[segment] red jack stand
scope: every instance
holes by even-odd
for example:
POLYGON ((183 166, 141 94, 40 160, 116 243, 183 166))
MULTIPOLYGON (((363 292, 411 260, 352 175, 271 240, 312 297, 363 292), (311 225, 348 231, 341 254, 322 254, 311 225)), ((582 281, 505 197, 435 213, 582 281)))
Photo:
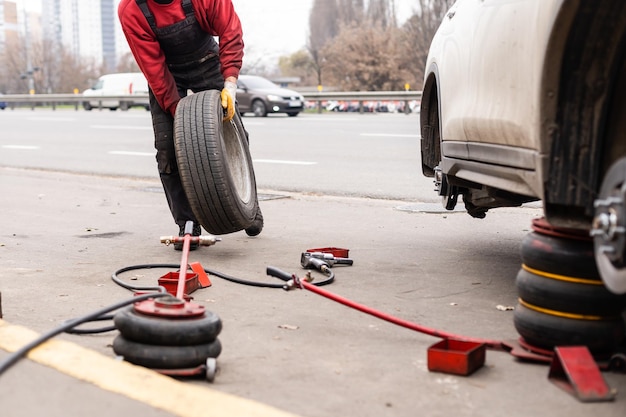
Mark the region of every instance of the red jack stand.
POLYGON ((615 397, 615 390, 609 388, 601 374, 599 369, 594 359, 586 346, 570 346, 568 347, 556 347, 554 350, 554 356, 550 368, 548 377, 550 381, 574 396, 583 402, 612 401, 615 397))

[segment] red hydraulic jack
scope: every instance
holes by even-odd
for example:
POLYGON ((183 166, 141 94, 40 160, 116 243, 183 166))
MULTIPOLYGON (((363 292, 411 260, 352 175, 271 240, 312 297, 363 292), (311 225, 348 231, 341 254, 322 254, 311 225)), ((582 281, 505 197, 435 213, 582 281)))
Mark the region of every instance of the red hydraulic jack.
POLYGON ((159 279, 159 283, 172 296, 150 299, 135 303, 131 312, 125 311, 116 316, 115 320, 120 332, 120 340, 115 340, 113 346, 116 353, 132 363, 145 366, 165 375, 182 377, 205 375, 208 381, 213 382, 217 369, 216 358, 222 350, 217 335, 221 329, 221 322, 217 316, 205 310, 205 307, 192 302, 190 295, 193 291, 210 286, 211 282, 204 268, 198 263, 188 264, 191 244, 210 246, 222 239, 212 236, 192 236, 193 222, 186 222, 184 236, 161 237, 161 242, 167 245, 182 243, 182 253, 179 271, 166 274, 159 279), (141 337, 148 340, 137 340, 141 337))
POLYGON ((276 277, 286 282, 285 289, 305 289, 349 307, 397 325, 425 334, 444 339, 428 348, 428 370, 465 376, 469 375, 484 365, 487 349, 506 352, 521 360, 545 363, 551 363, 549 380, 584 402, 593 401, 609 401, 614 399, 615 391, 609 388, 603 378, 595 361, 586 346, 561 347, 548 354, 534 353, 526 348, 521 342, 472 338, 427 327, 392 316, 332 293, 312 284, 309 279, 303 279, 274 267, 269 266, 266 271, 268 275, 276 277))
POLYGON ((204 269, 199 263, 188 264, 189 255, 191 244, 203 246, 211 246, 222 240, 214 236, 192 236, 193 222, 190 221, 186 223, 184 237, 174 236, 162 236, 160 240, 162 244, 182 244, 182 254, 179 272, 171 272, 163 276, 159 280, 159 284, 165 287, 168 292, 180 300, 184 299, 188 300, 191 293, 198 289, 208 287, 212 285, 209 278, 204 269), (192 269, 193 273, 188 274, 188 268, 192 269))

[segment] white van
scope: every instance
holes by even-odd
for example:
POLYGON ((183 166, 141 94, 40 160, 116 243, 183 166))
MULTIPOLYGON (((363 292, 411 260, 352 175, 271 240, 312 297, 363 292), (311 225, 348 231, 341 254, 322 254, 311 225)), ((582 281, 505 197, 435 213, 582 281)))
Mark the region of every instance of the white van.
POLYGON ((119 73, 109 74, 101 76, 93 86, 83 92, 83 96, 88 99, 82 103, 85 110, 90 110, 94 108, 107 108, 111 110, 116 110, 119 108, 122 110, 127 110, 131 107, 138 106, 149 110, 149 102, 148 98, 135 98, 130 96, 137 95, 148 95, 148 84, 143 74, 139 72, 135 73, 119 73), (107 96, 124 96, 129 95, 128 99, 121 100, 105 99, 103 100, 98 97, 107 96))

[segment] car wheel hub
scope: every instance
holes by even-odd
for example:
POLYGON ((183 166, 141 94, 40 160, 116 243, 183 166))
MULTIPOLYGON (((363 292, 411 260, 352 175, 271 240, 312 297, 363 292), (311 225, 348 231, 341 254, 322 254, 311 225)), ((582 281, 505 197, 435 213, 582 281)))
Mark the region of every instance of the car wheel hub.
POLYGON ((626 163, 626 158, 621 158, 608 171, 603 181, 599 196, 594 203, 595 210, 591 233, 594 240, 594 251, 598 269, 606 286, 615 293, 626 293, 626 266, 624 260, 624 256, 626 252, 626 163))

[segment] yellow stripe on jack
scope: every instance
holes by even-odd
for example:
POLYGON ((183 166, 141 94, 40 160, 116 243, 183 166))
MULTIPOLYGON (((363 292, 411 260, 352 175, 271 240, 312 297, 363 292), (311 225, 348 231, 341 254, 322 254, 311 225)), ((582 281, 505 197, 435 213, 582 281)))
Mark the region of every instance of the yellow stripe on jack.
POLYGON ((612 320, 618 317, 607 317, 591 315, 585 315, 569 313, 548 309, 542 307, 536 306, 527 302, 520 298, 518 298, 519 303, 528 309, 532 310, 549 315, 566 318, 572 319, 592 321, 608 320, 612 320))
POLYGON ((590 285, 598 285, 602 286, 603 284, 602 280, 597 280, 580 278, 572 277, 550 273, 542 271, 529 267, 522 263, 522 268, 527 271, 536 275, 557 280, 575 283, 590 285))
MULTIPOLYGON (((196 385, 186 384, 143 367, 116 360, 66 341, 51 340, 28 352, 28 358, 34 361, 57 370, 65 374, 92 384, 107 391, 113 392, 181 417, 206 417, 207 415, 229 417, 297 417, 294 415, 254 401, 219 392, 213 389, 196 385)), ((12 353, 37 338, 38 334, 24 327, 9 324, 0 319, 0 348, 12 353)))

